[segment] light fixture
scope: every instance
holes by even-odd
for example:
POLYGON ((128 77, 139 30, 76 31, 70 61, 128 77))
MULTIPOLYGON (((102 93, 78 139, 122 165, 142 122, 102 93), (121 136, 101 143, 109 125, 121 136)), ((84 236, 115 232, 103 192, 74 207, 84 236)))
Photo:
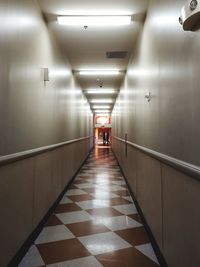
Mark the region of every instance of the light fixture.
POLYGON ((110 113, 110 110, 96 110, 93 112, 98 113, 110 113))
POLYGON ((111 103, 114 101, 111 99, 93 99, 89 101, 92 103, 111 103))
POLYGON ((89 94, 113 94, 117 92, 113 89, 90 89, 86 91, 88 95, 89 94))
POLYGON ((97 113, 94 115, 99 116, 110 116, 110 113, 97 113))
POLYGON ((111 107, 107 105, 95 105, 91 108, 96 109, 110 109, 111 107))
POLYGON ((146 99, 149 103, 151 101, 152 97, 151 92, 148 92, 145 96, 146 99))
POLYGON ((89 76, 87 75, 92 76, 90 75, 94 76, 105 75, 105 76, 109 75, 107 76, 114 75, 118 75, 122 72, 120 70, 114 69, 102 69, 97 70, 81 70, 74 73, 78 73, 80 75, 89 76))
POLYGON ((57 20, 59 25, 78 26, 112 26, 129 25, 131 22, 131 16, 107 16, 82 16, 76 15, 74 16, 58 16, 57 20))
POLYGON ((199 29, 200 22, 199 24, 200 12, 200 4, 198 0, 188 0, 184 6, 183 7, 181 12, 181 16, 179 18, 179 22, 182 26, 184 31, 194 31, 198 29, 199 29))

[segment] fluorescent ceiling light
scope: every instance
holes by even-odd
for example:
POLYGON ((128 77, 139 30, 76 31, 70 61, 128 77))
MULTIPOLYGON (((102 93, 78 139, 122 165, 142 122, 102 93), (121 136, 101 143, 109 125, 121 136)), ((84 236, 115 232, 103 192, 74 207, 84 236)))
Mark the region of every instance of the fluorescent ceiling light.
POLYGON ((81 70, 77 72, 78 74, 83 75, 91 75, 96 76, 103 75, 107 76, 108 75, 119 75, 120 73, 120 71, 115 69, 111 70, 113 69, 109 70, 81 70))
POLYGON ((98 113, 110 113, 110 110, 96 110, 93 112, 98 113))
POLYGON ((88 91, 87 89, 87 94, 113 94, 117 92, 113 89, 89 89, 88 91))
POLYGON ((110 113, 97 113, 94 115, 99 116, 110 116, 110 113))
POLYGON ((93 99, 89 101, 92 103, 111 103, 114 101, 111 99, 93 99))
POLYGON ((81 16, 75 15, 77 16, 58 16, 57 20, 60 25, 77 26, 110 26, 129 25, 131 22, 131 16, 88 16, 81 16))
POLYGON ((95 105, 91 108, 96 109, 110 109, 111 107, 107 105, 95 105))

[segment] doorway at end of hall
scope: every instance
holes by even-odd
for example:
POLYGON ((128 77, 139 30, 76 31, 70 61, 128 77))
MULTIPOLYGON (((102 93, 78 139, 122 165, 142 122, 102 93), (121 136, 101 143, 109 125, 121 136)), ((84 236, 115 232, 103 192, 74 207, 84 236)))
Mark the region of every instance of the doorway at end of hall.
POLYGON ((95 144, 98 145, 110 145, 111 135, 111 128, 96 128, 95 131, 95 144))

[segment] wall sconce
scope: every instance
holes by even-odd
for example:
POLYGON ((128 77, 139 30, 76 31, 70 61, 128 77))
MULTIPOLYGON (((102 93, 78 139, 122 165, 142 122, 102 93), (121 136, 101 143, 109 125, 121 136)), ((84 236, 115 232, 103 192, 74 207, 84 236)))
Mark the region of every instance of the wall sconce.
POLYGON ((49 74, 49 69, 47 68, 43 68, 43 72, 44 76, 43 75, 44 82, 50 81, 49 74))
POLYGON ((148 102, 150 102, 152 97, 151 92, 147 92, 149 93, 145 95, 145 97, 148 102))
POLYGON ((181 15, 179 18, 179 22, 182 26, 184 31, 194 31, 199 25, 200 27, 200 4, 199 0, 188 0, 186 5, 182 7, 181 15))

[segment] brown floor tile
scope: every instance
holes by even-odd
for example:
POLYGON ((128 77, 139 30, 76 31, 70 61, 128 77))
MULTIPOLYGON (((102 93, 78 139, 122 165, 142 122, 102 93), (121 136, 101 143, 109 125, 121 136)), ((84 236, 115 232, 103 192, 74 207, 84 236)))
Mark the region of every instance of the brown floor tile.
POLYGON ((120 236, 120 237, 124 239, 129 243, 134 246, 140 245, 143 244, 148 243, 150 242, 146 232, 144 228, 143 227, 140 227, 136 228, 128 229, 116 231, 114 232, 120 236))
POLYGON ((96 193, 94 192, 98 189, 96 188, 84 188, 83 190, 86 192, 90 194, 91 193, 96 193))
POLYGON ((76 239, 72 239, 54 242, 36 245, 46 265, 47 264, 51 264, 53 263, 65 261, 77 258, 89 256, 91 255, 87 249, 76 239))
POLYGON ((84 180, 90 179, 90 178, 94 176, 89 174, 87 176, 85 175, 81 176, 81 175, 77 178, 80 178, 84 180))
POLYGON ((75 202, 83 201, 90 200, 94 199, 94 197, 88 194, 84 194, 82 195, 78 195, 68 196, 68 198, 75 202))
POLYGON ((94 223, 96 222, 94 221, 85 221, 87 222, 75 223, 71 224, 67 224, 67 226, 69 229, 76 237, 89 235, 94 234, 101 233, 105 232, 110 231, 108 228, 101 224, 94 223))
POLYGON ((132 203, 127 200, 119 197, 118 198, 114 198, 110 199, 110 205, 112 206, 119 205, 128 204, 132 203))
POLYGON ((118 190, 120 191, 115 191, 114 193, 120 196, 130 196, 129 192, 127 191, 129 190, 118 190))
POLYGON ((128 190, 128 186, 126 185, 122 185, 120 186, 128 190))
POLYGON ((99 255, 95 257, 99 260, 99 262, 105 267, 158 267, 158 265, 152 261, 147 257, 132 247, 133 248, 129 248, 116 251, 99 255))
POLYGON ((78 211, 82 209, 77 205, 74 203, 69 203, 67 204, 62 204, 58 205, 55 211, 55 213, 62 213, 67 212, 78 211))
POLYGON ((110 174, 109 180, 114 181, 121 181, 122 179, 122 177, 117 177, 114 175, 115 176, 111 175, 110 174))
POLYGON ((141 223, 142 223, 142 221, 139 215, 140 214, 133 214, 129 215, 126 215, 129 217, 141 223))
POLYGON ((77 184, 81 184, 87 182, 84 180, 78 180, 76 181, 75 179, 74 184, 74 185, 77 184))
POLYGON ((51 215, 46 224, 46 226, 54 226, 63 224, 57 217, 56 215, 51 215))
POLYGON ((124 215, 114 209, 110 207, 108 208, 100 208, 87 210, 87 212, 93 216, 109 217, 111 217, 119 216, 124 215))

